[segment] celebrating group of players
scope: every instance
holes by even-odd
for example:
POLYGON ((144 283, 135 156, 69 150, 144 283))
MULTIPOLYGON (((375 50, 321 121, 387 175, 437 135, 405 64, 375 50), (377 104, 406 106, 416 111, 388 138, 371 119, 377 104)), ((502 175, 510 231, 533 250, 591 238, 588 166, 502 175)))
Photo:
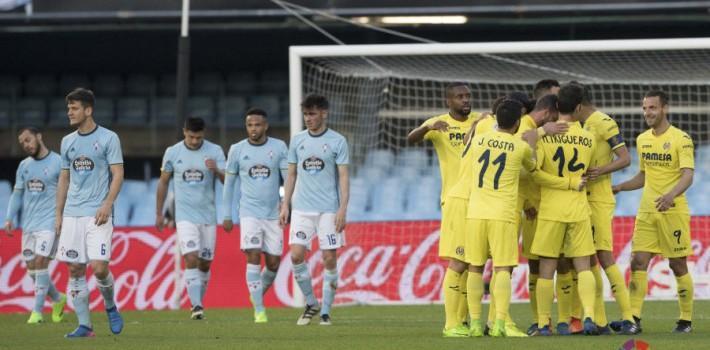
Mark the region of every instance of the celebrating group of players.
POLYGON ((644 118, 649 129, 638 136, 636 144, 639 155, 639 174, 613 187, 610 174, 631 164, 629 153, 615 120, 595 108, 587 87, 575 82, 561 86, 555 80, 542 80, 535 87, 534 100, 530 101, 525 93, 515 92, 495 100, 491 114, 471 112, 471 91, 467 83, 450 84, 445 91, 449 112, 429 119, 409 134, 409 142, 431 141, 438 155, 442 177, 442 216, 439 255, 450 262, 442 284, 446 319, 444 337, 479 337, 485 334, 496 337, 552 336, 551 307, 556 294, 558 306, 557 334, 637 334, 641 332, 641 310, 647 291, 647 269, 651 258, 658 253, 666 257, 676 278, 680 313, 674 332, 685 333, 692 331, 693 283, 685 258, 692 253, 689 208, 683 192, 692 184, 694 163, 692 138, 668 122, 669 100, 664 91, 652 90, 645 94, 642 104, 644 118), (612 222, 615 205, 614 193, 642 188, 643 193, 632 239, 631 281, 628 288, 614 259, 612 222), (512 268, 518 266, 518 239, 522 236, 522 252, 529 265, 529 292, 534 323, 525 332, 519 330, 509 314, 512 268), (600 264, 604 270, 621 313, 620 321, 608 322, 605 312, 600 264), (483 325, 481 301, 484 291, 483 270, 489 257, 492 261, 490 309, 487 322, 483 325))
MULTIPOLYGON (((349 190, 348 166, 349 158, 348 146, 344 137, 326 126, 329 104, 325 96, 309 95, 301 103, 306 129, 292 138, 288 149, 283 141, 267 136, 268 123, 266 111, 254 108, 246 112, 247 139, 232 145, 226 159, 221 147, 204 139, 205 122, 200 118, 186 118, 183 129, 184 139, 165 150, 157 191, 156 226, 161 231, 166 222, 163 209, 170 179, 174 182, 175 209, 173 219, 185 265, 184 278, 191 306, 191 319, 204 319, 203 301, 210 276, 210 266, 215 250, 217 217, 214 194, 216 181, 224 181, 224 212, 220 213, 226 232, 232 231, 232 201, 237 185, 240 191, 240 247, 247 256, 246 278, 256 323, 268 322, 263 303, 263 295, 274 281, 283 249, 282 227, 291 221, 289 241, 295 279, 306 299, 306 307, 296 324, 308 326, 315 315, 320 314, 320 325, 331 325, 330 309, 334 299, 338 278, 336 249, 343 246, 349 190), (315 297, 305 256, 316 236, 321 250, 324 267, 322 306, 315 297), (282 178, 285 184, 285 197, 280 201, 279 189, 282 178), (261 270, 261 253, 265 254, 265 268, 261 270)), ((123 181, 123 160, 118 134, 96 124, 92 117, 95 99, 90 89, 78 88, 66 95, 69 123, 76 131, 62 138, 60 155, 48 150, 38 129, 26 126, 19 131, 18 140, 28 157, 20 163, 4 226, 9 235, 16 225, 15 219, 22 212, 22 254, 35 285, 35 302, 27 324, 43 323, 42 313, 47 296, 53 301, 52 321, 62 321, 67 296, 57 291, 49 276, 48 264, 58 251, 58 260, 68 263, 70 277, 67 289, 73 302, 79 325, 66 338, 94 337, 90 316, 86 266, 90 265, 103 298, 111 333, 120 334, 124 324, 114 299, 114 280, 109 268, 113 230, 112 210, 123 181)))

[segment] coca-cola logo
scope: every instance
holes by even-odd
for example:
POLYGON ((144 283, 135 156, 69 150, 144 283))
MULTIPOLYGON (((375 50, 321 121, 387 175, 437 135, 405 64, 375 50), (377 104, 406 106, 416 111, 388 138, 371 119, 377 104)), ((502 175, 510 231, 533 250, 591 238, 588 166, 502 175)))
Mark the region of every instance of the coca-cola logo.
POLYGON ((45 184, 39 179, 31 179, 26 182, 26 187, 28 192, 33 193, 41 193, 45 191, 45 184))
POLYGON ((302 164, 302 168, 307 172, 311 174, 315 174, 323 170, 325 166, 325 162, 321 159, 314 156, 311 156, 303 161, 302 164))
POLYGON ((269 178, 271 174, 271 172, 270 168, 264 165, 258 164, 253 166, 247 171, 249 175, 252 179, 257 180, 265 180, 269 178))
POLYGON ((84 174, 93 171, 95 165, 92 159, 91 159, 83 155, 78 157, 73 160, 72 164, 74 171, 80 174, 84 174))
POLYGON ((201 170, 195 169, 189 169, 184 171, 182 175, 183 179, 183 181, 189 184, 195 184, 200 183, 202 182, 204 178, 204 174, 201 170))

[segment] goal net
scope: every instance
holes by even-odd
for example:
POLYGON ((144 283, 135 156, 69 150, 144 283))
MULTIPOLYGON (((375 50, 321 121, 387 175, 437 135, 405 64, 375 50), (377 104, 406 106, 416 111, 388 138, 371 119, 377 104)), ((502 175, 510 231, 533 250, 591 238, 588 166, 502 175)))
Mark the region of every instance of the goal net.
MULTIPOLYGON (((436 156, 430 143, 411 145, 406 142, 406 135, 426 119, 446 112, 444 87, 452 81, 469 82, 473 93, 473 111, 489 111, 492 100, 514 91, 531 93, 535 82, 544 79, 557 79, 561 84, 574 80, 589 86, 596 107, 616 119, 632 155, 632 165, 612 176, 615 182, 629 178, 637 172, 639 163, 635 147, 635 138, 646 129, 641 107, 644 93, 653 88, 666 91, 670 97, 670 122, 691 135, 696 146, 696 168, 694 184, 687 193, 693 217, 692 226, 694 254, 691 264, 698 297, 710 297, 707 247, 710 241, 710 141, 708 133, 710 108, 710 39, 661 39, 596 41, 424 44, 291 47, 291 132, 302 130, 299 102, 306 93, 319 93, 328 97, 331 104, 327 125, 345 136, 350 145, 351 196, 348 214, 348 245, 341 254, 339 302, 430 302, 440 300, 444 263, 437 256, 440 178, 436 156)), ((623 269, 628 267, 634 219, 642 190, 619 194, 614 218, 615 252, 623 269)), ((656 259, 649 271, 649 295, 658 298, 674 298, 675 284, 664 261, 656 259)), ((522 263, 514 274, 514 299, 525 299, 527 295, 527 267, 522 263)))

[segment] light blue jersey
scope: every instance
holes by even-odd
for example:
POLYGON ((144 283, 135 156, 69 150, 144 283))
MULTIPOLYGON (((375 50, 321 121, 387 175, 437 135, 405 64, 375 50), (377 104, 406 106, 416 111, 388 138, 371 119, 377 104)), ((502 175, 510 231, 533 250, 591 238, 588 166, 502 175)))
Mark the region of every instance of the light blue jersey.
POLYGON ((23 232, 27 233, 48 230, 54 232, 56 203, 56 192, 58 180, 61 169, 61 157, 56 153, 50 151, 44 158, 38 159, 28 157, 19 164, 16 174, 16 179, 11 201, 17 203, 9 205, 6 220, 10 220, 16 216, 17 212, 21 210, 23 232))
POLYGON ((86 134, 81 134, 76 131, 62 138, 61 147, 62 169, 68 169, 70 173, 70 183, 63 215, 67 217, 75 217, 94 216, 108 195, 111 181, 110 165, 122 164, 123 160, 120 142, 117 134, 112 131, 97 125, 94 130, 86 134))
POLYGON ((241 192, 239 218, 250 217, 260 219, 278 219, 278 207, 280 198, 279 191, 281 177, 285 180, 288 168, 287 159, 287 146, 283 141, 273 138, 267 138, 266 143, 259 145, 253 145, 246 139, 231 146, 228 154, 225 185, 223 196, 223 219, 231 219, 232 198, 235 186, 239 186, 241 192))
POLYGON ((181 141, 168 148, 164 154, 161 171, 173 174, 174 185, 176 222, 187 221, 196 224, 203 224, 212 225, 216 224, 215 187, 215 181, 219 180, 207 167, 205 163, 207 159, 215 160, 219 169, 225 169, 225 157, 221 147, 204 139, 202 146, 195 150, 191 150, 181 141))
POLYGON ((323 212, 336 213, 339 205, 338 165, 347 165, 349 161, 349 153, 346 139, 340 134, 330 129, 326 129, 322 134, 312 135, 306 130, 298 133, 291 140, 288 153, 288 163, 297 165, 297 178, 294 191, 292 208, 299 211, 325 213, 323 212))

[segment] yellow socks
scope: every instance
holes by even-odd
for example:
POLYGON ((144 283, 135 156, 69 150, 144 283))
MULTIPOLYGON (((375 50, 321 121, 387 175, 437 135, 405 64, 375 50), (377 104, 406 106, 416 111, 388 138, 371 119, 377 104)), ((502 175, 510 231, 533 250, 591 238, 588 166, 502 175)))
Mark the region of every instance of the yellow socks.
POLYGON ((491 277, 489 284, 489 302, 488 323, 491 325, 495 324, 496 314, 496 308, 495 295, 491 292, 495 289, 496 279, 496 275, 493 271, 491 277))
MULTIPOLYGON (((572 278, 572 274, 568 272, 563 274, 558 273, 555 285, 557 299, 558 317, 557 322, 569 323, 571 315, 572 291, 571 291, 573 282, 572 278)), ((540 289, 538 285, 538 299, 540 296, 540 289)), ((539 308, 539 302, 538 305, 538 312, 541 312, 539 308)), ((538 284, 539 282, 541 279, 538 279, 538 284)))
POLYGON ((511 281, 511 274, 507 271, 496 271, 497 279, 495 289, 491 292, 495 295, 496 305, 496 321, 504 321, 508 319, 510 301, 512 292, 511 281))
POLYGON ((680 319, 683 320, 692 321, 693 304, 694 292, 694 287, 692 278, 690 273, 686 273, 686 274, 680 277, 676 277, 680 312, 680 319))
POLYGON ((578 275, 576 271, 572 270, 572 277, 571 300, 571 307, 570 305, 571 312, 571 316, 578 319, 582 319, 582 306, 580 302, 580 297, 578 291, 578 275))
POLYGON ((536 321, 538 317, 537 310, 537 297, 536 286, 538 278, 538 274, 529 274, 529 286, 528 284, 529 292, 529 300, 532 312, 532 319, 536 321))
POLYGON ((630 285, 629 283, 630 302, 632 315, 640 318, 643 304, 644 300, 646 296, 648 287, 647 278, 647 271, 632 271, 630 285))
POLYGON ((610 283, 612 293, 621 312, 623 320, 633 321, 629 296, 629 292, 624 279, 624 278, 616 264, 606 267, 605 272, 610 283))
POLYGON ((446 323, 445 324, 445 329, 449 329, 460 325, 460 320, 458 317, 458 306, 461 294, 459 283, 461 276, 461 274, 451 269, 447 268, 444 278, 442 287, 444 290, 444 303, 446 323))
POLYGON ((481 302, 484 294, 484 285, 482 275, 481 273, 469 272, 467 279, 467 298, 468 308, 471 320, 481 320, 482 306, 481 302))
POLYGON ((604 326, 608 324, 605 307, 604 294, 603 295, 604 288, 602 276, 599 264, 597 264, 591 267, 591 271, 593 274, 595 281, 595 300, 594 319, 597 325, 604 326))
POLYGON ((542 328, 546 325, 550 324, 551 314, 551 310, 554 297, 554 293, 553 280, 551 279, 538 278, 536 286, 537 297, 538 323, 538 327, 542 328))
POLYGON ((578 281, 578 288, 580 299, 582 305, 584 318, 590 318, 594 320, 595 309, 595 305, 596 283, 594 275, 591 271, 587 270, 588 271, 582 271, 577 273, 578 281))
POLYGON ((459 287, 461 295, 459 301, 457 312, 457 316, 462 323, 465 321, 468 315, 467 289, 467 282, 468 270, 465 270, 460 276, 459 283, 459 287))

